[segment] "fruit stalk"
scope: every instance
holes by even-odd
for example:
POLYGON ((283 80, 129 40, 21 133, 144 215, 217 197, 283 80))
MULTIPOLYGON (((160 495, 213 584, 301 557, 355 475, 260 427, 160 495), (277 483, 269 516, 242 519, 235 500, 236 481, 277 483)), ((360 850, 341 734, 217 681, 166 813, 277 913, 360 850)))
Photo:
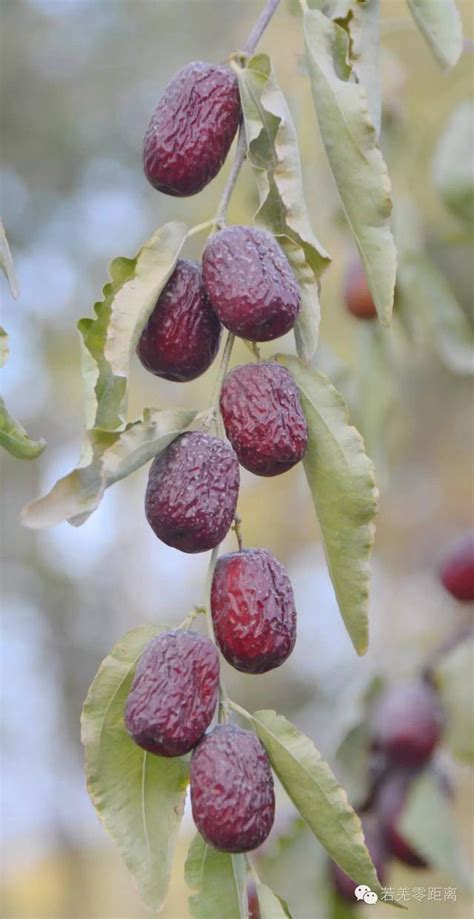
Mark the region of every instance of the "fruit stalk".
POLYGON ((260 39, 276 10, 279 4, 280 0, 267 0, 267 2, 252 30, 243 49, 248 54, 253 54, 260 39))

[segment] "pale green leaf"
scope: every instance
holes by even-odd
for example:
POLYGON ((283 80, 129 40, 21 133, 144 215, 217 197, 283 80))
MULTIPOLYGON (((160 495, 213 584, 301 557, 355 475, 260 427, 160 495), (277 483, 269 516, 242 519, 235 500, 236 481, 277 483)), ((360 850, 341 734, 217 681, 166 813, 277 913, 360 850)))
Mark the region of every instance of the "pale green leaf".
POLYGON ((468 688, 473 686, 474 662, 474 639, 465 640, 443 655, 436 669, 435 679, 447 713, 445 741, 456 758, 474 766, 474 708, 472 702, 472 693, 468 688))
POLYGON ((285 901, 272 891, 271 888, 261 882, 260 879, 256 879, 256 890, 260 914, 260 919, 291 919, 291 914, 289 910, 288 905, 285 901))
POLYGON ((96 429, 87 432, 80 461, 78 467, 57 482, 49 493, 26 506, 22 512, 22 523, 32 528, 44 528, 66 520, 75 525, 81 525, 98 506, 107 488, 127 476, 159 454, 181 433, 190 427, 198 416, 194 410, 145 410, 142 420, 129 423, 122 432, 113 432, 96 429))
POLYGON ((179 757, 167 758, 151 755, 133 743, 125 728, 123 712, 137 663, 146 645, 162 628, 154 625, 147 625, 128 632, 115 646, 102 663, 87 695, 82 714, 82 740, 85 750, 86 770, 88 790, 100 818, 116 844, 137 885, 144 902, 157 913, 160 909, 166 896, 175 842, 184 808, 188 779, 188 765, 179 757))
POLYGON ((187 233, 185 224, 173 222, 160 227, 140 250, 135 259, 117 258, 110 264, 110 281, 103 289, 103 300, 95 304, 95 317, 81 319, 78 324, 82 339, 82 366, 85 387, 86 427, 110 431, 123 429, 126 421, 127 391, 130 357, 160 293, 172 272, 187 233))
POLYGON ((273 711, 262 711, 254 712, 252 723, 267 752, 273 768, 286 791, 301 815, 330 856, 358 884, 366 884, 380 895, 382 890, 365 843, 361 821, 348 802, 346 793, 338 784, 328 765, 322 758, 310 739, 284 718, 273 711))
POLYGON ((411 785, 407 802, 400 821, 400 832, 409 845, 417 852, 434 868, 444 872, 455 880, 467 890, 473 890, 472 869, 459 842, 455 817, 450 806, 449 799, 433 773, 425 770, 411 785))
POLYGON ((369 558, 374 539, 374 519, 377 508, 377 494, 373 464, 366 454, 362 437, 354 427, 349 425, 347 407, 342 397, 322 373, 303 367, 295 357, 279 354, 276 359, 290 371, 300 391, 302 406, 307 422, 309 437, 304 466, 320 526, 329 571, 342 617, 357 653, 364 654, 368 643, 368 609, 370 578, 369 558))
POLYGON ((462 52, 463 42, 461 17, 453 0, 407 0, 408 6, 418 28, 426 40, 439 64, 445 69, 455 66, 462 52))
POLYGON ((249 60, 245 69, 237 67, 248 149, 248 157, 255 173, 260 203, 255 219, 257 224, 266 228, 277 237, 289 260, 300 284, 302 305, 296 328, 297 350, 304 361, 309 362, 317 346, 320 316, 319 293, 319 279, 330 260, 313 232, 305 202, 297 137, 288 105, 275 77, 268 54, 257 54, 249 60))
POLYGON ((391 187, 385 163, 377 145, 376 132, 368 111, 366 93, 359 83, 354 81, 349 59, 349 37, 344 29, 317 10, 305 12, 304 21, 306 51, 315 106, 322 138, 347 218, 359 250, 379 318, 386 326, 390 321, 393 303, 396 269, 396 251, 389 224, 391 209, 391 187))
POLYGON ((383 329, 375 323, 359 323, 357 342, 355 419, 363 437, 367 452, 375 464, 379 480, 387 464, 387 443, 389 439, 390 423, 393 416, 392 410, 397 398, 397 372, 395 367, 391 348, 392 342, 383 329))
POLYGON ((351 7, 352 15, 349 22, 349 27, 351 39, 351 58, 353 70, 366 93, 369 113, 378 138, 380 134, 382 109, 380 59, 380 0, 355 0, 351 7))
POLYGON ((8 335, 4 328, 0 326, 0 368, 3 367, 7 360, 9 355, 9 346, 8 335))
POLYGON ((15 299, 19 296, 19 292, 12 256, 4 228, 3 223, 0 218, 0 267, 8 281, 12 294, 15 299))
POLYGON ((5 405, 3 398, 0 397, 0 445, 16 458, 23 459, 34 459, 42 453, 46 445, 44 440, 35 441, 30 438, 22 426, 8 411, 5 405))
POLYGON ((433 178, 436 188, 447 208, 470 228, 474 229, 474 159, 472 154, 474 133, 474 102, 464 100, 452 113, 438 142, 433 159, 433 178))
POLYGON ((247 880, 245 860, 242 854, 233 855, 218 851, 209 846, 200 835, 196 835, 191 844, 185 866, 185 881, 191 889, 197 891, 189 897, 190 912, 195 919, 209 919, 214 916, 223 919, 247 919, 248 912, 247 903, 247 880))

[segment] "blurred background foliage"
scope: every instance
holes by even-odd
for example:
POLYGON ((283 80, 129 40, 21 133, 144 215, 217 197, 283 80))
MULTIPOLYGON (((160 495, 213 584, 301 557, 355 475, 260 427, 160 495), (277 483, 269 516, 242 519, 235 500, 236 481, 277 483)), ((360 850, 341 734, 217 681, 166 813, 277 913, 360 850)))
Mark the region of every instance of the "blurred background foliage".
MULTIPOLYGON (((11 357, 1 375, 6 402, 34 438, 46 437, 47 449, 37 461, 26 464, 3 455, 3 715, 2 828, 4 839, 3 916, 120 919, 144 915, 126 870, 99 826, 84 786, 79 731, 80 708, 101 659, 125 630, 148 620, 178 623, 201 597, 207 557, 182 555, 157 541, 142 514, 146 468, 110 490, 95 514, 78 530, 66 524, 40 533, 27 532, 19 523, 20 508, 75 465, 83 424, 77 319, 90 313, 113 256, 132 255, 159 224, 176 217, 191 226, 212 217, 229 167, 200 195, 184 201, 157 195, 144 180, 141 162, 142 136, 164 85, 177 68, 191 59, 221 61, 244 41, 260 6, 252 0, 2 0, 1 210, 16 264, 21 296, 15 305, 2 278, 3 323, 10 333, 11 357)), ((270 52, 298 127, 308 204, 317 236, 334 258, 322 285, 322 346, 316 360, 346 394, 378 464, 381 493, 373 571, 370 651, 357 660, 341 623, 324 561, 310 497, 301 467, 273 481, 244 474, 240 507, 246 544, 268 546, 287 566, 294 584, 299 614, 299 636, 294 654, 284 667, 263 677, 240 676, 226 668, 230 695, 247 708, 277 708, 309 734, 332 765, 336 749, 358 716, 360 697, 377 674, 388 678, 413 673, 438 643, 463 623, 463 613, 438 585, 435 566, 444 547, 470 524, 473 507, 472 452, 472 388, 467 378, 446 369, 428 338, 416 346, 397 319, 392 333, 361 325, 346 314, 342 299, 343 273, 354 252, 320 140, 303 63, 301 27, 295 3, 283 1, 260 47, 270 52), (385 336, 382 351, 373 349, 378 337, 385 336)), ((443 75, 415 29, 402 0, 384 0, 383 11, 384 151, 397 200, 418 209, 428 252, 445 275, 467 319, 472 308, 472 255, 469 237, 438 196, 432 178, 432 155, 455 106, 467 98, 472 84, 472 44, 452 73, 443 75)), ((316 842, 308 837, 277 867, 275 884, 300 919, 317 916, 321 861, 316 842)), ((216 368, 192 384, 176 385, 153 379, 135 362, 132 376, 130 418, 138 417, 144 406, 206 406, 216 368)), ((184 919, 188 914, 182 868, 193 823, 186 813, 165 918, 184 919)), ((451 764, 461 838, 472 848, 472 788, 467 769, 451 764)), ((251 171, 245 166, 229 211, 230 222, 250 222, 257 203, 251 171)), ((412 905, 411 915, 466 919, 470 913, 467 898, 459 889, 456 903, 412 905)), ((449 878, 397 867, 391 885, 451 885, 449 878)), ((294 814, 282 795, 277 822, 269 843, 271 858, 277 858, 279 834, 290 826, 294 814)), ((473 0, 458 0, 467 39, 473 39, 473 0)), ((399 214, 399 238, 408 238, 414 220, 407 209, 399 214)), ((192 238, 186 254, 199 258, 202 236, 192 238)), ((248 360, 244 345, 236 348, 235 363, 248 360)), ((403 302, 416 319, 419 302, 403 302)), ((367 911, 375 918, 387 909, 380 905, 367 911)))

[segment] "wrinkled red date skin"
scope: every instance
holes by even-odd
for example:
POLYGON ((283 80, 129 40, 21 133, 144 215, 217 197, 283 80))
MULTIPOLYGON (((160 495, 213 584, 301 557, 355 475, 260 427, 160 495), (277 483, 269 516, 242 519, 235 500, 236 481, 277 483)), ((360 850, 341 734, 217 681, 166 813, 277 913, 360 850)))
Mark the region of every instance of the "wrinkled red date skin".
POLYGON ((238 336, 254 341, 268 341, 280 337, 293 328, 300 308, 299 287, 287 258, 271 234, 264 230, 246 226, 230 226, 219 231, 208 240, 203 257, 203 277, 210 301, 223 325, 230 331, 238 336))
POLYGON ((212 584, 211 597, 211 608, 216 639, 222 653, 228 662, 238 670, 248 673, 264 673, 281 665, 292 652, 296 638, 296 613, 291 583, 282 565, 271 553, 263 549, 248 549, 221 556, 217 563, 212 584))
POLYGON ((144 170, 149 182, 158 190, 172 196, 182 197, 194 195, 203 189, 218 173, 228 153, 241 118, 241 109, 237 78, 228 67, 193 61, 181 68, 166 87, 148 127, 144 142, 144 170))
POLYGON ((174 382, 186 382, 197 378, 207 370, 213 361, 219 348, 221 325, 210 305, 202 281, 202 273, 199 264, 181 258, 159 298, 141 335, 137 348, 137 354, 143 366, 155 375, 174 382))
POLYGON ((369 288, 364 270, 359 260, 355 260, 349 267, 346 273, 344 285, 344 297, 347 309, 355 318, 366 320, 371 320, 376 318, 377 314, 375 305, 369 288))
POLYGON ((256 475, 273 476, 286 472, 304 457, 308 440, 308 429, 302 409, 298 390, 290 373, 282 366, 274 362, 240 365, 227 375, 222 388, 220 407, 227 435, 238 456, 241 465, 256 475))
POLYGON ((373 730, 375 743, 378 749, 384 752, 389 761, 395 764, 411 767, 420 766, 427 762, 440 739, 444 721, 443 712, 437 692, 429 683, 419 680, 390 687, 377 701, 373 715, 373 730))
POLYGON ((442 562, 440 569, 440 575, 441 581, 446 590, 457 600, 463 602, 474 602, 474 531, 464 535, 461 540, 454 545, 442 562))
POLYGON ((236 853, 253 850, 265 841, 273 825, 275 805, 272 770, 265 750, 256 735, 231 724, 217 726, 205 736, 193 752, 190 777, 192 812, 197 828, 206 841, 218 850, 236 853))
POLYGON ((410 784, 414 776, 413 772, 400 770, 390 775, 382 785, 377 798, 376 811, 383 840, 389 852, 400 861, 415 868, 427 867, 427 863, 418 853, 414 851, 402 837, 397 828, 403 812, 410 784))
POLYGON ((167 757, 179 756, 189 752, 199 741, 210 724, 217 704, 219 677, 219 660, 215 647, 211 641, 192 631, 176 630, 160 634, 150 642, 141 657, 125 707, 125 719, 126 727, 133 740, 144 749, 152 753, 167 757))
MULTIPOLYGON (((377 873, 381 885, 385 885, 385 880, 387 856, 386 849, 380 833, 376 827, 368 826, 363 820, 363 826, 366 845, 377 873)), ((341 898, 355 905, 357 901, 355 900, 354 892, 358 884, 351 879, 336 863, 330 861, 330 873, 334 887, 341 898)))
POLYGON ((157 536, 168 545, 188 553, 204 552, 215 547, 224 539, 234 518, 239 488, 239 466, 237 457, 231 446, 222 440, 200 432, 182 434, 161 455, 156 458, 151 466, 145 499, 145 511, 148 522, 157 536))

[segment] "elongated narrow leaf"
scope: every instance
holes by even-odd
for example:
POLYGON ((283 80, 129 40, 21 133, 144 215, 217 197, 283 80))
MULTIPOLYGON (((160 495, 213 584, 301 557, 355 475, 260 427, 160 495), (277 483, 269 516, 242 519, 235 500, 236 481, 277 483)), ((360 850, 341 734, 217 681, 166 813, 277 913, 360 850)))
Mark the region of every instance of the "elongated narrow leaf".
POLYGON ((455 66, 462 52, 463 42, 461 19, 454 0, 407 0, 408 6, 419 30, 426 40, 439 64, 445 69, 455 66))
POLYGON ((85 387, 86 427, 110 431, 123 429, 126 421, 127 391, 130 355, 163 287, 173 271, 178 255, 186 237, 186 227, 183 223, 174 222, 162 226, 140 250, 135 259, 117 258, 110 264, 110 281, 103 289, 104 299, 94 305, 96 317, 79 320, 78 327, 82 337, 82 358, 85 387))
POLYGON ((432 773, 425 771, 412 783, 408 800, 400 821, 400 832, 417 853, 423 856, 432 867, 444 872, 467 890, 474 890, 472 869, 459 842, 456 821, 445 793, 432 773))
POLYGON ((7 360, 9 355, 9 346, 8 335, 4 328, 0 326, 0 368, 3 367, 7 360))
POLYGON ((296 339, 299 354, 306 363, 313 355, 317 345, 320 316, 318 279, 331 260, 313 233, 305 202, 297 137, 288 105, 275 77, 269 57, 265 54, 257 54, 249 60, 245 69, 238 68, 238 73, 249 157, 255 174, 259 195, 260 205, 255 218, 257 224, 266 228, 277 237, 291 264, 300 284, 302 307, 296 329, 296 339))
POLYGON ((209 919, 214 916, 223 919, 247 919, 247 889, 245 860, 243 855, 232 855, 215 850, 206 843, 200 835, 196 835, 190 847, 185 867, 185 881, 191 889, 197 891, 189 897, 190 913, 197 919, 209 919))
POLYGON ((34 459, 42 453, 46 445, 44 440, 35 441, 30 438, 25 430, 21 425, 8 411, 3 400, 0 396, 0 445, 16 458, 23 459, 34 459))
POLYGON ((357 883, 367 885, 381 896, 381 887, 364 840, 364 836, 360 819, 348 802, 346 793, 338 784, 328 765, 322 758, 310 739, 284 718, 273 711, 263 710, 254 713, 252 720, 254 727, 268 754, 273 768, 286 791, 301 815, 333 860, 357 883))
POLYGON ((433 181, 446 207, 474 233, 474 163, 472 155, 472 141, 474 134, 474 101, 462 101, 451 114, 436 147, 433 159, 433 181))
POLYGON ((374 539, 374 519, 377 507, 377 494, 373 465, 366 453, 361 435, 348 421, 347 407, 342 397, 323 374, 305 367, 293 356, 278 355, 276 359, 290 371, 300 391, 302 406, 307 422, 309 437, 304 466, 320 526, 329 571, 342 617, 357 653, 364 654, 368 643, 368 608, 370 577, 369 558, 374 539))
POLYGON ((354 80, 349 60, 349 37, 344 29, 316 9, 305 13, 304 22, 306 51, 315 106, 322 138, 346 215, 360 253, 379 318, 385 325, 390 322, 393 303, 396 269, 396 251, 389 224, 391 209, 391 186, 384 160, 377 145, 375 128, 371 121, 364 89, 354 80))
POLYGON ((462 642, 443 656, 436 669, 435 677, 447 714, 446 734, 445 741, 456 758, 470 765, 474 765, 474 713, 471 695, 467 688, 471 685, 474 672, 474 638, 462 642))
POLYGON ((79 466, 66 476, 58 481, 47 495, 34 501, 22 510, 22 523, 32 528, 44 528, 66 520, 75 525, 81 525, 98 506, 106 489, 134 471, 164 450, 178 435, 189 428, 198 416, 194 410, 145 410, 143 419, 128 424, 123 432, 111 432, 95 429, 87 433, 79 466))
POLYGON ((0 268, 3 272, 9 283, 11 292, 14 298, 17 298, 19 293, 15 270, 10 249, 4 228, 3 223, 0 218, 0 268))
POLYGON ((133 743, 124 726, 123 711, 137 662, 147 644, 161 628, 149 625, 129 631, 115 646, 101 665, 84 704, 82 719, 82 740, 85 750, 87 780, 89 793, 100 818, 113 838, 147 905, 156 912, 160 909, 166 896, 175 842, 183 812, 188 780, 188 766, 180 757, 164 758, 147 753, 133 743))
POLYGON ((256 880, 256 889, 260 915, 260 919, 292 919, 287 903, 270 889, 271 888, 264 884, 260 880, 256 880))
POLYGON ((380 57, 380 0, 355 0, 351 7, 352 15, 349 24, 351 39, 351 59, 354 71, 367 96, 368 107, 371 119, 376 131, 377 138, 380 134, 382 109, 381 88, 380 57))

